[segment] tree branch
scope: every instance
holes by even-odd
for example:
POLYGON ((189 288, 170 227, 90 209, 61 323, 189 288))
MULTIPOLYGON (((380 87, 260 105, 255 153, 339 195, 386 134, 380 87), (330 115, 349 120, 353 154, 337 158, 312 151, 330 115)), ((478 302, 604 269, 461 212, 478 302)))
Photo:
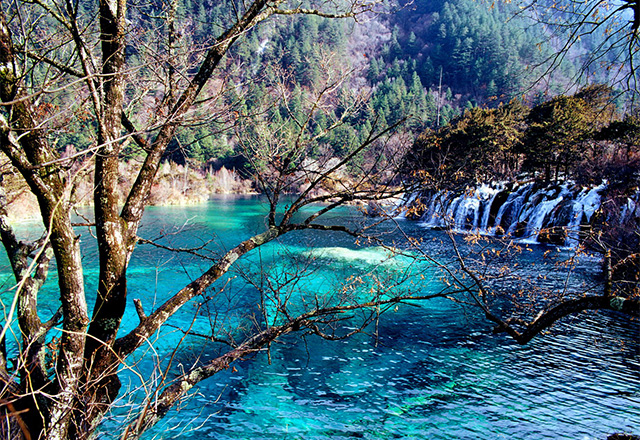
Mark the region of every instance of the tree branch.
POLYGON ((272 14, 272 10, 267 7, 269 0, 255 0, 236 24, 217 38, 215 43, 208 52, 197 73, 176 101, 167 118, 151 146, 122 210, 121 217, 131 225, 129 233, 136 234, 137 224, 142 217, 146 200, 154 181, 162 155, 175 133, 177 126, 176 122, 187 112, 232 44, 243 34, 258 23, 272 14))
POLYGON ((228 271, 231 266, 239 257, 256 248, 279 237, 285 231, 278 228, 270 228, 270 229, 243 242, 228 252, 204 273, 169 299, 155 311, 140 322, 138 326, 128 334, 118 339, 115 344, 115 350, 121 357, 125 357, 136 349, 165 323, 167 319, 177 312, 181 307, 195 297, 201 294, 212 284, 228 271))
POLYGON ((418 296, 409 295, 342 306, 328 307, 310 311, 299 316, 282 325, 272 326, 262 330, 247 339, 238 346, 223 355, 189 371, 179 377, 162 391, 153 404, 148 406, 138 419, 128 426, 123 440, 130 440, 137 439, 145 431, 153 426, 166 415, 170 408, 180 400, 197 384, 221 371, 228 369, 233 362, 254 354, 280 337, 290 333, 308 329, 319 336, 331 340, 339 340, 359 332, 375 318, 376 312, 355 329, 348 332, 348 336, 335 336, 326 334, 320 329, 319 324, 345 319, 338 316, 350 311, 365 309, 377 309, 383 306, 396 305, 410 301, 426 300, 444 296, 441 294, 418 296))
POLYGON ((507 333, 520 344, 524 345, 543 331, 550 327, 561 318, 587 310, 607 310, 618 311, 634 317, 640 317, 640 300, 636 299, 630 299, 619 297, 589 296, 563 302, 538 316, 534 321, 525 325, 524 331, 520 332, 507 322, 501 320, 491 313, 486 314, 487 318, 499 325, 494 330, 495 333, 503 332, 507 333))

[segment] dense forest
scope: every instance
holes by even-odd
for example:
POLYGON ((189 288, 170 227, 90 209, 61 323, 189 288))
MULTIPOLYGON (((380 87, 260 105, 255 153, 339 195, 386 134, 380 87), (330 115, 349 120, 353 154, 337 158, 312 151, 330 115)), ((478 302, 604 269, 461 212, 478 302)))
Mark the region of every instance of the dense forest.
MULTIPOLYGON (((224 79, 208 86, 215 89, 215 98, 203 104, 192 125, 184 121, 184 129, 179 130, 167 157, 176 162, 212 163, 217 168, 223 165, 240 169, 248 164, 241 158, 244 148, 236 134, 241 129, 245 135, 258 125, 280 125, 283 132, 292 132, 305 120, 307 135, 315 144, 316 154, 342 156, 373 126, 385 127, 409 117, 401 130, 415 136, 427 128, 442 126, 467 109, 477 106, 495 107, 524 96, 528 102, 536 104, 571 87, 574 73, 579 69, 579 60, 563 61, 547 84, 534 86, 545 60, 555 51, 542 26, 534 26, 526 17, 514 17, 517 7, 509 3, 484 4, 469 0, 437 1, 412 1, 391 14, 372 16, 358 23, 329 19, 313 15, 280 17, 253 29, 230 50, 224 61, 224 79), (317 102, 318 96, 329 90, 339 89, 339 98, 317 102)), ((130 105, 135 107, 159 94, 149 79, 165 74, 179 82, 180 72, 189 72, 196 56, 211 43, 211 22, 222 27, 234 17, 227 2, 196 1, 176 2, 169 8, 152 2, 131 11, 133 22, 137 23, 135 37, 142 44, 151 39, 155 29, 166 25, 165 18, 170 15, 175 18, 175 36, 166 53, 158 52, 158 56, 172 56, 172 61, 164 66, 164 72, 156 72, 141 64, 136 72, 142 85, 149 84, 140 90, 128 90, 130 105)), ((71 146, 80 150, 93 141, 76 129, 85 122, 80 111, 64 122, 67 134, 56 141, 60 149, 71 146)), ((127 54, 132 64, 147 55, 130 45, 127 54)), ((135 149, 129 149, 130 158, 136 156, 135 149)))

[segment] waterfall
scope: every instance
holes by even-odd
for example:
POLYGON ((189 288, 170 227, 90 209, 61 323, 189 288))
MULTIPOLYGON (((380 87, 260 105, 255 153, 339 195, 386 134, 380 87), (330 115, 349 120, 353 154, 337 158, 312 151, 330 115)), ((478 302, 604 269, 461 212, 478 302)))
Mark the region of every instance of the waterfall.
POLYGON ((489 197, 488 202, 484 206, 484 211, 482 216, 482 220, 478 227, 480 230, 487 231, 490 229, 489 224, 491 209, 495 200, 497 196, 500 192, 496 191, 489 197))
MULTIPOLYGON (((469 188, 463 192, 444 191, 423 193, 415 197, 414 203, 419 200, 422 214, 420 218, 421 225, 431 228, 450 228, 458 232, 467 232, 494 235, 510 235, 524 242, 535 243, 539 242, 560 245, 573 246, 577 244, 582 225, 589 223, 600 206, 602 194, 606 188, 605 184, 590 188, 582 188, 569 182, 561 184, 543 185, 537 181, 522 184, 504 183, 469 188)), ((635 215, 639 204, 639 200, 629 200, 621 216, 635 215)))
POLYGON ((623 207, 620 218, 620 223, 624 223, 632 218, 640 218, 640 190, 638 190, 634 196, 630 197, 627 201, 626 205, 623 207))
POLYGON ((603 184, 591 189, 583 189, 573 203, 573 211, 568 226, 567 239, 566 237, 565 244, 569 246, 576 246, 579 240, 580 226, 581 224, 590 222, 596 210, 600 207, 601 199, 601 194, 607 186, 603 184))
POLYGON ((495 220, 489 232, 493 235, 500 235, 509 230, 509 227, 513 222, 514 213, 519 213, 522 207, 523 202, 528 196, 532 189, 534 184, 531 183, 518 188, 517 191, 509 192, 506 201, 501 205, 495 218, 495 220), (505 221, 507 227, 503 227, 503 221, 505 221))
MULTIPOLYGON (((538 237, 544 226, 545 221, 553 210, 566 198, 569 192, 566 187, 562 187, 559 193, 553 189, 536 194, 536 196, 540 195, 538 202, 531 201, 524 213, 519 220, 518 224, 526 224, 524 231, 522 234, 523 241, 534 243, 538 241, 538 237)), ((537 199, 534 196, 533 200, 537 199)))
POLYGON ((491 207, 495 198, 504 189, 501 187, 495 188, 487 185, 483 185, 478 188, 461 194, 457 194, 450 191, 442 191, 430 194, 422 198, 421 202, 425 208, 421 218, 422 225, 426 227, 435 228, 451 227, 455 231, 463 232, 467 231, 482 232, 487 231, 491 211, 491 207))

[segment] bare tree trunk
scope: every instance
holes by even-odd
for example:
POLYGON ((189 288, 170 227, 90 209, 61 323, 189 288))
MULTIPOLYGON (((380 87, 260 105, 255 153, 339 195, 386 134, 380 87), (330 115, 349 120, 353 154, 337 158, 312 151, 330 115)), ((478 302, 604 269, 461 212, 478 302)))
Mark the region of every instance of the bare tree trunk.
MULTIPOLYGON (((5 20, 4 11, 0 11, 0 95, 6 111, 0 112, 0 147, 23 177, 37 199, 48 238, 32 247, 20 244, 6 223, 0 205, 0 235, 9 255, 13 255, 12 267, 20 287, 17 294, 20 301, 18 320, 23 335, 22 380, 10 377, 3 353, 0 357, 0 372, 9 389, 7 396, 21 416, 13 421, 26 420, 31 438, 54 439, 82 439, 90 437, 120 391, 117 369, 126 358, 185 304, 222 276, 239 257, 287 232, 317 226, 309 224, 331 208, 324 208, 304 225, 290 225, 290 216, 304 204, 291 208, 284 226, 270 225, 265 232, 239 244, 192 283, 175 293, 167 302, 147 316, 140 311, 140 323, 133 332, 116 340, 127 305, 127 266, 138 239, 137 233, 161 159, 178 128, 232 44, 255 25, 273 14, 308 13, 322 15, 319 11, 302 9, 278 10, 283 1, 256 0, 237 9, 237 19, 208 48, 195 75, 177 71, 172 58, 177 51, 178 34, 175 19, 178 2, 172 0, 167 20, 169 85, 158 111, 160 121, 148 132, 139 132, 124 112, 126 78, 129 74, 125 54, 127 32, 127 0, 100 0, 98 5, 99 29, 88 23, 94 19, 73 2, 24 2, 53 20, 59 27, 63 47, 73 54, 65 63, 45 55, 35 54, 34 59, 60 74, 55 78, 61 85, 83 83, 81 93, 93 107, 97 146, 88 147, 86 154, 95 154, 93 203, 99 260, 97 296, 90 321, 88 317, 79 241, 73 227, 70 214, 73 183, 67 162, 62 162, 54 144, 48 144, 49 119, 41 114, 38 101, 26 95, 37 86, 31 77, 25 87, 17 71, 12 36, 5 20), (123 145, 122 139, 128 136, 144 148, 145 158, 121 211, 117 197, 119 186, 119 163, 123 145), (56 263, 62 311, 43 323, 37 312, 37 293, 53 255, 56 263), (62 318, 62 331, 59 348, 52 344, 50 352, 56 359, 55 370, 46 371, 41 360, 47 334, 62 318), (42 253, 34 259, 36 269, 30 274, 26 263, 38 249, 42 253), (88 39, 99 34, 99 44, 88 39)), ((354 197, 346 191, 337 198, 343 202, 354 197)), ((20 46, 23 60, 30 59, 26 48, 20 46)), ((165 399, 166 409, 174 403, 176 399, 165 399)), ((88 110, 83 101, 81 112, 88 110)), ((348 9, 345 17, 355 13, 348 9)), ((185 182, 189 175, 185 166, 185 182)))

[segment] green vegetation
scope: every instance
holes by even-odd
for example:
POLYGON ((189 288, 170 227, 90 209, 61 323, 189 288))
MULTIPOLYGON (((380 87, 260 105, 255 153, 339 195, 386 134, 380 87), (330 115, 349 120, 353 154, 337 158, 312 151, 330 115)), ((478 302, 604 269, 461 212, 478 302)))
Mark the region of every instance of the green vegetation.
POLYGON ((640 131, 637 116, 627 115, 622 120, 611 103, 612 90, 606 86, 593 84, 570 96, 561 95, 529 109, 517 100, 493 109, 483 108, 472 108, 456 119, 448 126, 438 130, 427 130, 418 137, 405 163, 407 171, 426 176, 435 184, 442 186, 455 186, 488 181, 510 179, 523 174, 541 178, 545 181, 571 179, 586 183, 598 183, 604 179, 612 179, 631 188, 638 185, 640 157, 637 141, 640 131), (627 171, 613 172, 616 163, 627 171))
POLYGON ((542 39, 540 28, 533 28, 526 20, 513 18, 517 6, 504 2, 485 3, 471 0, 437 1, 420 0, 409 5, 393 18, 395 25, 391 40, 383 54, 387 62, 412 60, 424 84, 430 87, 437 87, 442 72, 443 83, 451 87, 454 94, 460 94, 472 103, 508 101, 522 93, 523 87, 530 84, 534 73, 530 68, 541 61, 549 50, 547 46, 536 46, 542 39))
MULTIPOLYGON (((203 162, 213 158, 228 158, 243 153, 231 128, 244 118, 248 127, 255 124, 255 118, 296 126, 308 117, 312 133, 321 134, 339 120, 340 127, 317 139, 315 148, 317 155, 333 155, 341 157, 374 126, 386 126, 408 117, 405 129, 414 136, 426 129, 444 126, 465 110, 478 106, 502 108, 497 114, 477 110, 475 116, 490 119, 474 123, 492 125, 491 118, 519 118, 512 100, 521 99, 525 93, 543 99, 565 89, 582 65, 579 56, 560 62, 546 89, 530 88, 542 71, 537 68, 558 49, 552 47, 545 29, 522 17, 514 17, 517 5, 500 2, 488 3, 469 0, 421 0, 407 5, 393 15, 376 17, 370 24, 357 25, 315 16, 281 17, 265 26, 253 29, 228 54, 225 66, 227 80, 219 98, 236 117, 220 117, 201 127, 202 137, 178 133, 178 143, 183 146, 172 158, 180 162, 185 158, 203 162), (340 89, 339 95, 369 97, 366 105, 346 118, 340 105, 325 103, 324 109, 308 114, 309 108, 304 103, 313 100, 320 88, 330 86, 340 89), (331 85, 325 80, 332 75, 336 81, 331 85)), ((183 15, 191 18, 194 43, 205 45, 209 36, 205 22, 226 24, 230 8, 221 4, 211 5, 205 0, 196 0, 180 6, 183 15)), ((507 154, 510 146, 500 146, 502 174, 512 173, 516 168, 507 154)), ((595 46, 602 37, 593 33, 576 51, 595 46)), ((563 160, 569 165, 571 153, 567 152, 563 160)))
MULTIPOLYGON (((242 168, 247 166, 237 131, 252 134, 252 127, 266 123, 282 125, 281 133, 295 131, 302 124, 308 124, 315 157, 344 156, 351 146, 362 142, 372 127, 383 127, 408 117, 402 129, 411 137, 425 130, 444 126, 464 111, 480 105, 503 109, 496 113, 474 109, 475 124, 492 125, 491 118, 511 118, 503 112, 517 112, 509 102, 527 93, 543 96, 556 93, 578 68, 578 64, 562 63, 550 84, 551 90, 529 89, 539 72, 534 68, 553 53, 542 28, 521 17, 514 18, 516 5, 500 2, 491 4, 469 0, 420 0, 404 6, 395 14, 377 16, 359 25, 312 15, 282 16, 249 30, 229 51, 221 63, 221 78, 206 86, 213 98, 202 103, 189 119, 182 121, 164 157, 179 163, 205 164, 213 162, 214 167, 242 168), (314 110, 310 105, 324 88, 330 89, 338 99, 326 100, 314 110), (345 112, 349 99, 364 103, 355 111, 345 112)), ((214 34, 234 21, 233 6, 229 1, 188 0, 169 3, 153 1, 129 11, 136 45, 127 48, 127 59, 139 80, 139 88, 126 90, 127 100, 132 111, 159 95, 156 78, 163 77, 171 89, 181 86, 187 74, 193 73, 199 57, 210 46, 214 34), (152 48, 157 29, 167 29, 171 25, 174 29, 168 45, 155 53, 152 48), (151 54, 169 60, 153 71, 143 60, 151 54)), ((84 102, 79 102, 77 112, 60 119, 55 141, 60 152, 71 146, 80 151, 95 142, 89 131, 81 129, 88 121, 84 102)), ((514 172, 514 165, 506 155, 511 146, 499 146, 502 174, 514 172)), ((135 158, 142 153, 133 146, 124 149, 128 158, 135 158)), ((65 106, 69 103, 53 103, 52 109, 65 106)), ((372 161, 376 157, 360 157, 361 161, 372 161)), ((176 99, 171 92, 162 99, 176 99)), ((595 36, 584 42, 594 45, 595 36)), ((156 119, 163 115, 146 115, 156 119)), ((480 168, 475 174, 486 174, 480 168)))

